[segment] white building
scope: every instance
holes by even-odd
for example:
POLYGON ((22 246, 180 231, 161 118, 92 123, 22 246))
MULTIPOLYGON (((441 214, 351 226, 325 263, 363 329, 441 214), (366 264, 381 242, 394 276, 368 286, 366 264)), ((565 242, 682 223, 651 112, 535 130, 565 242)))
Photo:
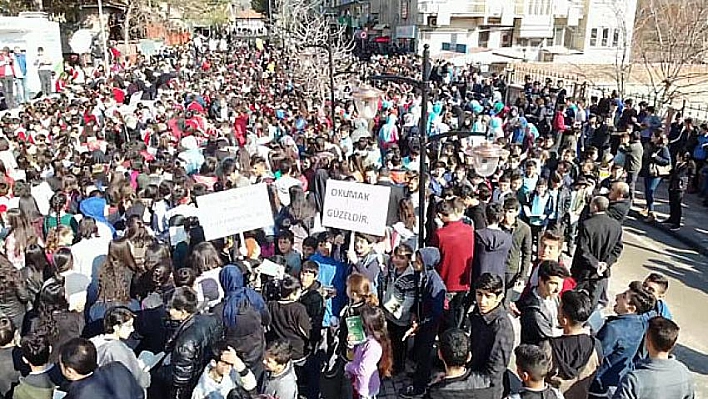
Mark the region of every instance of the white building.
MULTIPOLYGON (((432 54, 458 53, 460 57, 487 59, 491 62, 504 58, 526 59, 530 61, 563 61, 579 63, 612 63, 625 52, 630 50, 637 0, 368 0, 369 6, 361 6, 362 1, 356 2, 358 10, 363 10, 370 15, 354 15, 355 18, 375 21, 377 26, 386 27, 392 39, 404 42, 414 40, 419 52, 423 44, 430 44, 432 54)), ((347 0, 339 0, 340 9, 351 3, 347 0)))
POLYGON ((0 48, 7 46, 11 49, 17 47, 26 51, 27 69, 27 84, 30 92, 36 93, 41 90, 36 63, 38 47, 43 47, 45 56, 55 63, 55 67, 60 66, 63 61, 59 23, 48 20, 46 14, 27 12, 15 17, 0 17, 0 48))

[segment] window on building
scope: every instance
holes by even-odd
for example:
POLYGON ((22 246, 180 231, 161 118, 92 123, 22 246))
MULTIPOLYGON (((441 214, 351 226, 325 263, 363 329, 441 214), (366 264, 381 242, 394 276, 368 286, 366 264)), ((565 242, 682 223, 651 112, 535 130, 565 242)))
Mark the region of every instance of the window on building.
POLYGON ((589 45, 592 47, 598 46, 597 45, 598 30, 597 28, 593 28, 592 30, 591 28, 590 40, 589 45))
POLYGON ((484 48, 488 47, 488 44, 490 36, 490 32, 488 31, 484 31, 479 33, 478 40, 478 46, 480 47, 484 47, 484 48))
POLYGON ((564 46, 565 44, 565 28, 563 27, 556 27, 554 30, 553 45, 556 46, 564 46))
POLYGON ((614 29, 613 36, 612 47, 618 47, 619 45, 619 41, 621 32, 620 29, 614 29))
POLYGON ((529 7, 528 14, 533 15, 542 15, 545 13, 551 13, 545 11, 550 8, 551 0, 528 0, 529 7))
POLYGON ((603 47, 607 47, 609 44, 609 39, 610 29, 608 28, 603 28, 602 33, 602 44, 601 44, 603 47))
POLYGON ((507 31, 502 32, 501 37, 501 47, 512 47, 513 41, 513 32, 509 30, 507 31))

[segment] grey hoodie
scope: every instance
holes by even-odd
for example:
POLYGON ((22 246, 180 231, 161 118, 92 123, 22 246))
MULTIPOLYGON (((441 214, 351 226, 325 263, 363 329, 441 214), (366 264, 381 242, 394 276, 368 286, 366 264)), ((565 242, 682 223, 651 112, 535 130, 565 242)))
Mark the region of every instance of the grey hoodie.
POLYGON ((89 339, 96 346, 98 365, 102 366, 115 361, 122 363, 131 373, 142 388, 148 388, 151 382, 150 373, 143 371, 133 351, 124 343, 120 340, 113 339, 112 337, 105 335, 101 335, 89 339))
POLYGON ((279 374, 267 373, 265 379, 263 386, 263 394, 270 395, 279 399, 298 399, 298 390, 297 379, 292 362, 288 362, 286 368, 279 374))
POLYGON ((694 388, 692 378, 686 366, 672 356, 668 359, 648 359, 637 364, 635 369, 627 374, 622 380, 612 399, 694 399, 694 388))

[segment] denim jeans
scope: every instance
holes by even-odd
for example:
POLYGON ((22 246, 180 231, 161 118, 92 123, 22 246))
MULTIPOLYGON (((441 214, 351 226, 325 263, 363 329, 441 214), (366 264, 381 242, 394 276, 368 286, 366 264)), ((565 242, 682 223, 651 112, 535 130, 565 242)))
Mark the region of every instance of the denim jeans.
POLYGON ((626 178, 626 182, 629 186, 630 190, 630 198, 633 202, 636 189, 636 183, 638 179, 638 172, 627 172, 626 178))
POLYGON ((647 206, 649 212, 654 212, 654 196, 657 189, 662 180, 662 177, 645 177, 644 180, 645 190, 645 194, 647 206))

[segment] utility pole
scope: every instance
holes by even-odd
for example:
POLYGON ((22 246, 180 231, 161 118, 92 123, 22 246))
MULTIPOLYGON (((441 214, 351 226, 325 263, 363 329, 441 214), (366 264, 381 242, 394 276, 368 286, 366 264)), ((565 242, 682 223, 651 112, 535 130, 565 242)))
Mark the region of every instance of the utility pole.
POLYGON ((430 45, 425 43, 423 54, 422 78, 420 88, 422 92, 421 107, 421 112, 418 129, 421 152, 420 150, 419 175, 419 227, 418 236, 419 248, 425 247, 426 241, 425 242, 426 222, 425 217, 427 213, 426 210, 426 193, 427 189, 426 174, 427 142, 428 134, 427 130, 428 118, 428 114, 430 63, 430 45))

